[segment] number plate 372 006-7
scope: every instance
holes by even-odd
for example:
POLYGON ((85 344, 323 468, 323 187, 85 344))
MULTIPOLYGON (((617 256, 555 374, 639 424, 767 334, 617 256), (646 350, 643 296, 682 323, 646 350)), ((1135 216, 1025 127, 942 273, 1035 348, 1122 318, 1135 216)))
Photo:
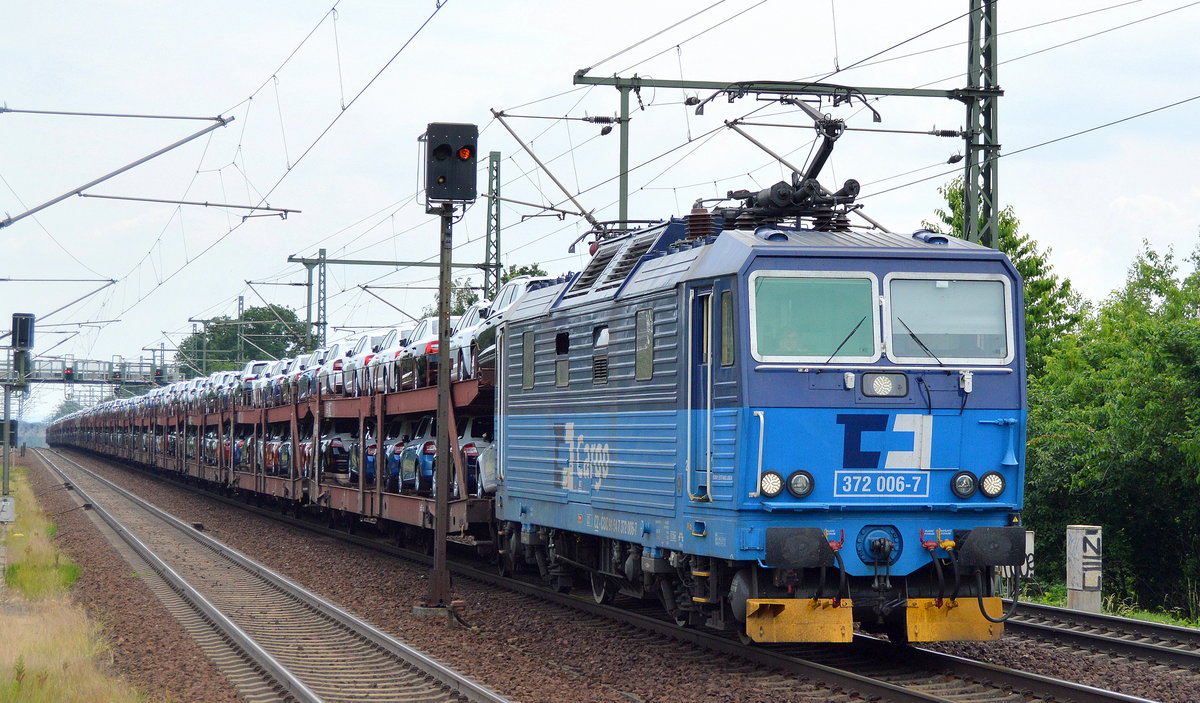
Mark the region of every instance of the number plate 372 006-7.
POLYGON ((927 497, 929 493, 929 476, 927 472, 919 471, 836 471, 834 497, 927 497))

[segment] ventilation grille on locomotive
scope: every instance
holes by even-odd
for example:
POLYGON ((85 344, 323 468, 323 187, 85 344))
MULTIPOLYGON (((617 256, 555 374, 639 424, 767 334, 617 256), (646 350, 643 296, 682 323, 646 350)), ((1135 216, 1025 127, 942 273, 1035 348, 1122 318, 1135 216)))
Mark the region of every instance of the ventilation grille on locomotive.
POLYGON ((570 298, 587 294, 621 247, 618 243, 606 246, 602 246, 593 257, 586 267, 576 280, 571 289, 563 298, 570 298))
POLYGON ((631 242, 625 247, 620 258, 606 277, 603 283, 595 288, 599 290, 606 290, 620 285, 644 255, 658 239, 658 234, 656 233, 631 242))

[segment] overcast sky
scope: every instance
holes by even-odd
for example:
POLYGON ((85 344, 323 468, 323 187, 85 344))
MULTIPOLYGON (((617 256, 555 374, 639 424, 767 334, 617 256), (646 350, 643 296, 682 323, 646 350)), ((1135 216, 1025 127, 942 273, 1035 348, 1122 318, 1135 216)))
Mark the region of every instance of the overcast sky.
MULTIPOLYGON (((399 260, 433 259, 438 225, 418 202, 419 136, 430 121, 473 122, 481 126, 480 151, 501 151, 504 197, 561 206, 565 198, 492 116, 491 109, 508 111, 511 125, 599 220, 616 218, 617 137, 585 122, 534 118, 616 114, 616 90, 573 86, 574 72, 721 81, 820 79, 857 86, 965 87, 967 2, 725 0, 721 2, 474 2, 470 0, 383 2, 208 2, 4 3, 0 21, 7 30, 0 51, 0 100, 8 109, 233 118, 229 124, 87 191, 91 194, 300 209, 289 216, 242 219, 243 210, 72 197, 0 230, 0 278, 101 279, 66 282, 0 282, 0 320, 17 311, 44 315, 113 279, 120 282, 45 320, 44 324, 120 320, 87 327, 39 327, 37 351, 97 359, 148 355, 143 347, 172 346, 193 329, 189 319, 236 314, 238 295, 248 308, 269 301, 304 311, 304 287, 258 284, 304 282, 304 267, 285 262, 290 255, 399 260), (83 330, 51 351, 64 336, 50 331, 83 330)), ((1143 241, 1186 257, 1196 246, 1200 215, 1198 99, 1000 160, 999 196, 1084 296, 1097 301, 1119 285, 1143 241)), ((1145 0, 1138 2, 1006 2, 999 5, 1000 138, 1003 155, 1199 96, 1198 2, 1145 0)), ((719 97, 699 116, 682 105, 685 92, 646 89, 634 103, 631 157, 632 175, 630 217, 652 219, 687 213, 693 201, 783 180, 784 168, 722 124, 759 108, 756 119, 804 128, 750 127, 756 137, 796 163, 808 158, 812 123, 792 107, 719 97)), ((14 216, 214 124, 192 121, 4 113, 0 121, 0 211, 14 216)), ((943 203, 936 190, 951 179, 947 158, 962 151, 961 140, 918 135, 847 131, 820 179, 828 185, 859 179, 866 212, 895 231, 913 231, 943 203)), ((407 319, 357 286, 412 286, 373 291, 414 316, 432 300, 433 269, 329 266, 329 324, 338 327, 400 324, 407 319)), ((505 264, 539 263, 553 274, 580 269, 586 260, 566 249, 587 228, 580 218, 556 219, 527 206, 504 205, 502 251, 505 264)), ((947 99, 888 98, 872 103, 884 121, 875 126, 860 105, 822 108, 853 126, 922 131, 962 127, 965 107, 947 99)), ((486 208, 482 200, 455 225, 456 262, 482 261, 486 208)), ((63 397, 58 386, 39 389, 33 413, 51 410, 63 397)))

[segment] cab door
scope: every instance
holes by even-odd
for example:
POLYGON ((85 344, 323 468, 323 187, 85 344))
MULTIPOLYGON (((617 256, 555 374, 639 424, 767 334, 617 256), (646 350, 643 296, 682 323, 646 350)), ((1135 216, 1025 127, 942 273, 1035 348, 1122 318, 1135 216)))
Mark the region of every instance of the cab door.
POLYGON ((688 438, 687 463, 687 491, 690 501, 707 502, 711 499, 709 480, 711 476, 713 361, 713 286, 706 285, 693 288, 689 291, 687 342, 688 383, 686 429, 688 438))
POLYGON ((706 415, 708 462, 707 491, 712 500, 731 500, 734 496, 735 471, 737 466, 739 429, 741 425, 742 399, 737 353, 738 331, 733 280, 726 279, 714 282, 711 297, 708 378, 709 393, 706 415))

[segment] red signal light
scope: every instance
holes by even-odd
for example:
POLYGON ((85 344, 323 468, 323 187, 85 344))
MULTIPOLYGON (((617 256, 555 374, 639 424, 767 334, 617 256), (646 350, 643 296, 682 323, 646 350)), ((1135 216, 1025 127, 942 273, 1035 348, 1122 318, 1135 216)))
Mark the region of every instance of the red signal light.
POLYGON ((468 160, 472 158, 473 150, 471 146, 463 146, 457 150, 457 155, 460 160, 468 160))

